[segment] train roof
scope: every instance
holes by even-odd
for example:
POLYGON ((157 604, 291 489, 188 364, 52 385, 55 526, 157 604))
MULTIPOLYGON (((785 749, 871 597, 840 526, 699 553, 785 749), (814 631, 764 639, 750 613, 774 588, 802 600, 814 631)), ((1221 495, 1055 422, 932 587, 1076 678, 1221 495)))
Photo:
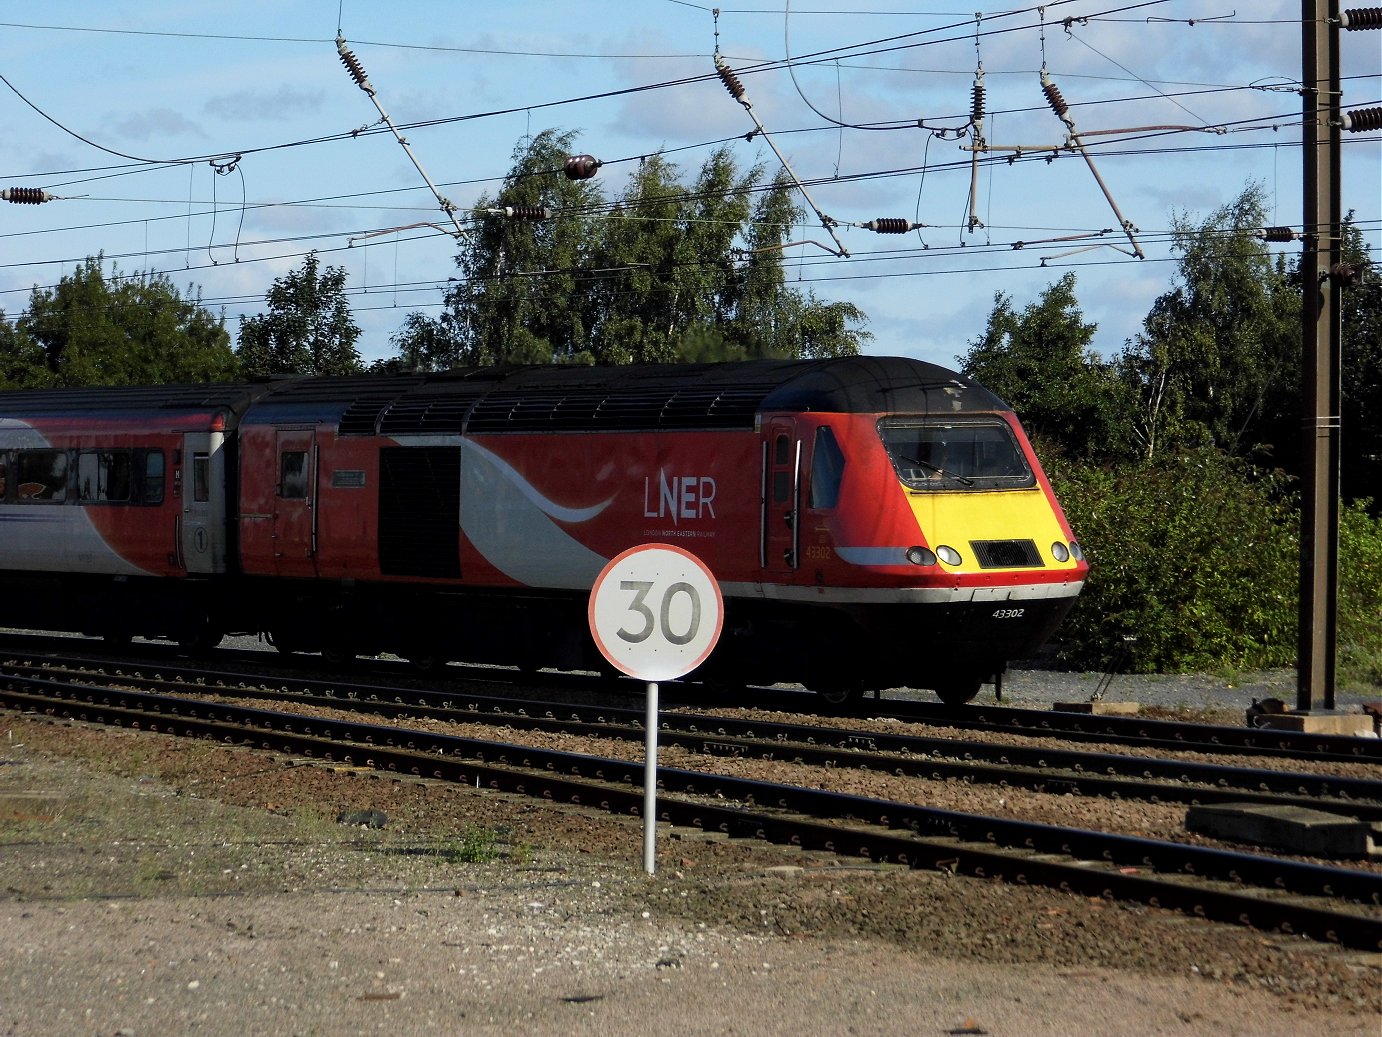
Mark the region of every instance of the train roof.
POLYGON ((256 402, 250 423, 331 418, 339 421, 341 434, 374 435, 753 428, 757 415, 767 412, 823 412, 923 414, 1010 410, 1000 398, 957 372, 909 358, 854 356, 815 360, 763 360, 710 364, 680 364, 579 367, 558 366, 469 368, 432 374, 300 380, 281 384, 256 402))
POLYGON ((189 414, 242 413, 256 396, 270 390, 271 384, 231 383, 206 383, 177 385, 90 387, 0 391, 0 417, 93 417, 105 415, 130 417, 141 416, 179 416, 189 414))
POLYGON ((224 412, 247 423, 336 422, 344 435, 440 435, 526 432, 752 428, 761 413, 798 412, 921 414, 1009 411, 1003 400, 958 372, 918 360, 895 357, 850 356, 815 360, 761 360, 708 364, 670 364, 599 367, 519 366, 456 369, 431 374, 373 374, 335 377, 292 377, 265 382, 10 391, 0 392, 0 417, 120 416, 224 412))

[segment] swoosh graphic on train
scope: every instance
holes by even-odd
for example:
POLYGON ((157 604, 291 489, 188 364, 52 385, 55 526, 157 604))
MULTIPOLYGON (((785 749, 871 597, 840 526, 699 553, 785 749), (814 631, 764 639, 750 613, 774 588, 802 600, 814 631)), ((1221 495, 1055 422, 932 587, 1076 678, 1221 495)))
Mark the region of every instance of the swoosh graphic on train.
POLYGON ((570 508, 552 502, 502 458, 473 442, 462 440, 461 530, 490 564, 510 578, 525 585, 589 590, 607 561, 561 528, 553 519, 575 523, 588 521, 603 512, 613 500, 613 496, 598 504, 582 508, 570 508))

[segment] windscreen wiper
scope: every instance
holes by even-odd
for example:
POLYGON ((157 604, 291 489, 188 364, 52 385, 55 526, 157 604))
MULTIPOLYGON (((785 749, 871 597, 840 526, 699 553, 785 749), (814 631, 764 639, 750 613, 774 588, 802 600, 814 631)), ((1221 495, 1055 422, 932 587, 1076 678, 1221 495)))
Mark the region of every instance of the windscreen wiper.
POLYGON ((934 464, 904 455, 895 455, 897 459, 927 470, 934 473, 942 478, 953 480, 967 486, 974 486, 974 480, 948 471, 934 464))

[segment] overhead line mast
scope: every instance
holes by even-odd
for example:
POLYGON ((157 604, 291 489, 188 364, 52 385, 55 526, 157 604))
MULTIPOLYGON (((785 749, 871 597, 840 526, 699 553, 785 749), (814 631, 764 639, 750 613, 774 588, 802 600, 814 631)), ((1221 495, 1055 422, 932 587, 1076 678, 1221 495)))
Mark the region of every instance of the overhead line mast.
MULTIPOLYGON (((1342 131, 1365 132, 1382 128, 1382 107, 1342 112, 1339 31, 1382 30, 1382 8, 1339 9, 1339 0, 1302 0, 1303 210, 1301 273, 1302 289, 1302 394, 1305 441, 1302 479, 1304 491, 1301 520, 1297 677, 1297 709, 1309 713, 1318 697, 1326 712, 1335 709, 1340 481, 1342 293, 1356 274, 1343 260, 1341 161, 1342 131)), ((1290 232, 1285 228, 1269 228, 1265 235, 1272 241, 1290 232)))

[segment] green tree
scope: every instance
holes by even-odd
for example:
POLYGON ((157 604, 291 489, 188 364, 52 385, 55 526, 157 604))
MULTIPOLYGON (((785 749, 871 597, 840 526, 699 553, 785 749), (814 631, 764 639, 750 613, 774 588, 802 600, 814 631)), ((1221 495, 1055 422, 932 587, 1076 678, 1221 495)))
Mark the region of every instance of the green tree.
POLYGON ((795 199, 795 184, 784 170, 779 171, 766 191, 759 196, 744 235, 744 258, 738 271, 736 305, 730 321, 735 339, 743 342, 748 357, 824 357, 856 354, 873 335, 859 327, 868 321, 863 310, 848 302, 824 303, 809 290, 805 295, 788 287, 782 260, 783 246, 790 240, 794 228, 801 223, 803 211, 795 199))
POLYGON ((235 377, 238 368, 223 317, 215 317, 201 305, 199 294, 184 298, 166 276, 149 273, 123 275, 114 267, 107 278, 100 256, 86 260, 51 289, 35 289, 11 333, 0 331, 0 347, 8 358, 3 376, 16 384, 64 386, 141 384, 207 381, 235 377))
POLYGON ((1342 260, 1352 269, 1352 282, 1343 290, 1341 308, 1341 489, 1347 499, 1372 497, 1374 508, 1382 508, 1382 422, 1382 271, 1372 258, 1350 212, 1345 228, 1342 260))
POLYGON ((1125 457, 1129 451, 1128 394, 1113 368, 1090 347, 1097 325, 1085 322, 1075 295, 1076 276, 1069 272, 1044 290, 1038 300, 1017 312, 1007 294, 997 293, 983 336, 971 342, 969 351, 958 359, 962 370, 996 393, 1015 409, 1030 433, 1076 457, 1125 457))
POLYGON ((1119 363, 1127 384, 1138 400, 1134 429, 1146 457, 1179 444, 1212 443, 1237 456, 1263 448, 1275 448, 1275 458, 1291 467, 1298 446, 1299 292, 1291 287, 1285 262, 1274 258, 1256 235, 1264 223, 1266 204, 1261 185, 1251 184, 1234 200, 1197 225, 1184 213, 1172 218, 1173 248, 1180 254, 1175 285, 1155 301, 1138 337, 1129 343, 1119 363))
POLYGON ((0 388, 30 388, 47 387, 52 384, 52 377, 46 366, 43 349, 23 332, 0 311, 0 388))
POLYGON ((560 173, 576 135, 549 130, 519 144, 510 173, 495 199, 482 199, 473 210, 477 228, 456 259, 461 272, 438 319, 412 314, 392 341, 402 357, 430 367, 535 362, 614 364, 775 356, 820 356, 856 352, 869 333, 858 328, 865 315, 850 303, 827 303, 788 288, 782 273, 782 245, 796 218, 786 176, 762 189, 762 167, 739 171, 727 149, 718 150, 702 165, 693 185, 684 185, 677 167, 660 154, 644 159, 612 202, 593 181, 571 181, 560 173), (533 221, 516 216, 543 210, 553 218, 533 221))
POLYGON ((460 276, 446 294, 441 317, 413 319, 400 345, 422 356, 432 368, 590 360, 578 355, 587 339, 585 285, 578 277, 590 247, 591 211, 604 200, 591 181, 567 179, 561 172, 575 135, 549 130, 520 142, 513 153, 513 166, 495 198, 482 197, 472 211, 476 227, 455 258, 460 276), (529 219, 543 212, 563 214, 560 219, 529 219))
POLYGON ((359 372, 363 367, 355 344, 362 332, 353 319, 343 291, 347 275, 343 267, 328 267, 323 271, 315 251, 306 256, 302 268, 275 280, 266 297, 268 313, 241 318, 238 355, 245 373, 252 376, 291 374, 320 375, 341 375, 359 372))
POLYGON ((675 166, 662 155, 654 155, 642 161, 606 219, 591 228, 597 242, 590 262, 598 277, 591 288, 592 318, 590 350, 598 363, 665 362, 674 359, 677 333, 695 319, 696 301, 690 298, 685 276, 694 260, 683 232, 682 190, 675 166))

